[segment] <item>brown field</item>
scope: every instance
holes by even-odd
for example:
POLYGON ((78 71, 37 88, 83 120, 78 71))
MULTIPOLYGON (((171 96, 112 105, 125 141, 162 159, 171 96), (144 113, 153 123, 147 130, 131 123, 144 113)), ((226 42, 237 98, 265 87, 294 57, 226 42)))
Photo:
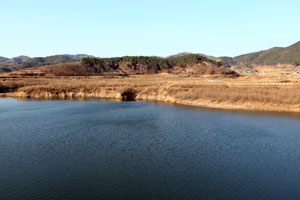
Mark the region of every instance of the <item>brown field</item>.
POLYGON ((5 97, 28 98, 41 98, 45 99, 60 98, 97 98, 124 99, 124 95, 137 100, 158 101, 180 104, 202 107, 224 109, 291 112, 300 112, 300 78, 288 76, 281 76, 280 80, 277 76, 268 76, 256 74, 234 78, 226 78, 219 76, 204 75, 196 77, 192 77, 185 75, 174 75, 166 73, 145 75, 117 76, 54 76, 50 74, 45 74, 39 69, 34 70, 25 70, 12 73, 0 74, 0 96, 5 97))

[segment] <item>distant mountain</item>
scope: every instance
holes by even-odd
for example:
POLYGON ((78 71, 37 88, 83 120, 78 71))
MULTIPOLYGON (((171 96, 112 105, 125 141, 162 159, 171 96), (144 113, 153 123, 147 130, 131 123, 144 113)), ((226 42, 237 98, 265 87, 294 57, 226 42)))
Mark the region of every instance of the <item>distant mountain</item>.
POLYGON ((5 63, 9 61, 10 59, 5 57, 1 57, 0 55, 0 63, 5 63))
POLYGON ((67 54, 63 54, 63 55, 68 57, 74 60, 80 61, 82 58, 90 57, 94 57, 95 56, 84 54, 79 54, 73 55, 67 54))
MULTIPOLYGON (((217 62, 221 61, 225 66, 250 67, 256 65, 268 65, 287 64, 300 65, 300 41, 285 48, 277 47, 262 51, 246 54, 235 57, 218 57, 208 56, 204 54, 193 54, 194 55, 205 57, 209 59, 217 62)), ((78 54, 74 55, 68 54, 63 55, 57 55, 45 57, 39 57, 31 58, 27 56, 22 56, 11 58, 0 57, 0 72, 7 71, 13 71, 28 68, 61 63, 67 63, 79 61, 83 58, 91 57, 96 58, 90 55, 84 54, 78 54)), ((185 52, 167 57, 167 59, 184 57, 192 54, 190 53, 185 52)))
POLYGON ((62 55, 55 55, 57 56, 40 57, 38 57, 32 58, 23 63, 22 64, 24 68, 38 67, 40 66, 54 64, 63 63, 74 62, 78 60, 73 59, 68 56, 62 55))
POLYGON ((62 62, 68 62, 79 61, 83 58, 89 57, 93 57, 95 56, 84 54, 79 54, 73 55, 69 54, 65 54, 63 55, 57 55, 45 57, 37 57, 31 58, 27 56, 20 56, 12 58, 0 57, 0 64, 21 64, 26 62, 26 64, 31 63, 41 64, 42 63, 50 63, 50 64, 62 62))
POLYGON ((188 55, 193 54, 189 52, 183 52, 181 53, 180 53, 168 56, 167 58, 176 58, 188 55))
POLYGON ((0 64, 20 64, 28 60, 29 59, 31 58, 27 56, 17 56, 19 57, 15 57, 10 59, 11 58, 0 57, 0 64))
POLYGON ((10 58, 0 57, 0 72, 7 72, 20 70, 26 68, 39 67, 44 65, 48 65, 62 63, 67 63, 79 61, 80 59, 84 57, 88 57, 88 55, 84 54, 79 54, 77 55, 59 55, 44 57, 39 57, 31 58, 27 56, 20 56, 9 59, 10 58))
POLYGON ((300 41, 298 42, 285 48, 279 47, 275 47, 267 50, 251 53, 238 56, 233 58, 229 57, 221 57, 219 58, 224 64, 240 66, 266 65, 288 64, 299 65, 300 65, 300 41))
POLYGON ((10 60, 14 61, 16 63, 20 64, 24 62, 25 62, 31 58, 27 56, 17 56, 19 57, 15 57, 10 60))

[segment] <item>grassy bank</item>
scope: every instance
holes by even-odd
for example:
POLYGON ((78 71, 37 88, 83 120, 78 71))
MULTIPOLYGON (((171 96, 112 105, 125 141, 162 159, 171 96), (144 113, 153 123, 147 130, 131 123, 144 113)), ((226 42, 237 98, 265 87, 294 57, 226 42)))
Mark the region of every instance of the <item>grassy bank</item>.
POLYGON ((0 90, 2 87, 2 92, 1 96, 5 96, 27 98, 42 98, 46 99, 57 98, 98 98, 123 99, 126 92, 137 100, 158 101, 209 108, 244 110, 270 111, 289 112, 300 112, 300 86, 298 82, 293 82, 293 84, 281 86, 263 85, 266 80, 256 80, 250 81, 248 77, 241 77, 236 79, 215 77, 210 76, 197 78, 183 77, 167 74, 157 74, 155 75, 140 75, 125 77, 105 77, 101 76, 87 77, 78 76, 76 77, 43 77, 3 78, 0 82, 0 90))

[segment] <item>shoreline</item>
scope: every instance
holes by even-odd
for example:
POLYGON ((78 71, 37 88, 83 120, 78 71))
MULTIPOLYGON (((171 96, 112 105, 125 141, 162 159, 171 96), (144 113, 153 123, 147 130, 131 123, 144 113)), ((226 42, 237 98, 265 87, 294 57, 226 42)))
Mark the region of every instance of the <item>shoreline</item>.
POLYGON ((0 79, 0 84, 2 84, 2 92, 0 86, 0 97, 7 97, 28 99, 89 99, 93 98, 97 99, 126 100, 132 100, 158 102, 202 108, 213 109, 237 111, 267 112, 288 113, 300 113, 300 80, 296 79, 288 80, 284 81, 290 84, 281 84, 269 86, 264 85, 265 82, 274 82, 275 79, 244 76, 237 78, 226 78, 218 76, 204 76, 194 77, 165 74, 153 74, 149 75, 137 75, 125 77, 113 77, 91 76, 82 77, 72 76, 35 77, 26 76, 17 78, 8 76, 5 78, 0 79))
MULTIPOLYGON (((300 107, 285 106, 281 105, 271 104, 264 104, 256 102, 251 102, 243 103, 241 102, 233 103, 222 101, 224 102, 216 102, 208 100, 201 100, 203 99, 195 100, 183 100, 177 99, 173 97, 168 96, 164 97, 160 96, 137 96, 134 101, 146 102, 164 104, 179 106, 185 106, 198 108, 202 109, 221 110, 226 111, 243 112, 268 113, 287 114, 300 115, 300 107)), ((84 95, 83 93, 72 94, 71 96, 59 94, 56 96, 49 94, 47 95, 40 93, 41 94, 35 93, 34 97, 29 94, 23 93, 14 92, 10 93, 1 93, 0 98, 12 98, 20 100, 76 100, 84 101, 89 100, 99 100, 108 101, 119 102, 123 101, 121 94, 109 94, 106 96, 97 94, 93 96, 88 94, 84 95)))

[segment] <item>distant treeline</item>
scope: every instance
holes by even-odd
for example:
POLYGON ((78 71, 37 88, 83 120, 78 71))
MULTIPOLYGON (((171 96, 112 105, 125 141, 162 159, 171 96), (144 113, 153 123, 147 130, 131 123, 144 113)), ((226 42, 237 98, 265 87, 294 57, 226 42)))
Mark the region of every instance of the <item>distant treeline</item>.
POLYGON ((186 55, 177 57, 172 57, 164 58, 158 57, 136 56, 115 57, 113 58, 82 58, 81 61, 82 64, 88 66, 95 67, 101 70, 105 70, 109 68, 116 69, 119 67, 120 63, 127 63, 129 68, 130 67, 140 65, 148 66, 147 67, 148 69, 157 70, 169 69, 175 67, 173 66, 185 67, 186 65, 207 62, 218 66, 222 66, 222 63, 220 62, 215 61, 203 56, 195 54, 188 54, 190 55, 186 55))

